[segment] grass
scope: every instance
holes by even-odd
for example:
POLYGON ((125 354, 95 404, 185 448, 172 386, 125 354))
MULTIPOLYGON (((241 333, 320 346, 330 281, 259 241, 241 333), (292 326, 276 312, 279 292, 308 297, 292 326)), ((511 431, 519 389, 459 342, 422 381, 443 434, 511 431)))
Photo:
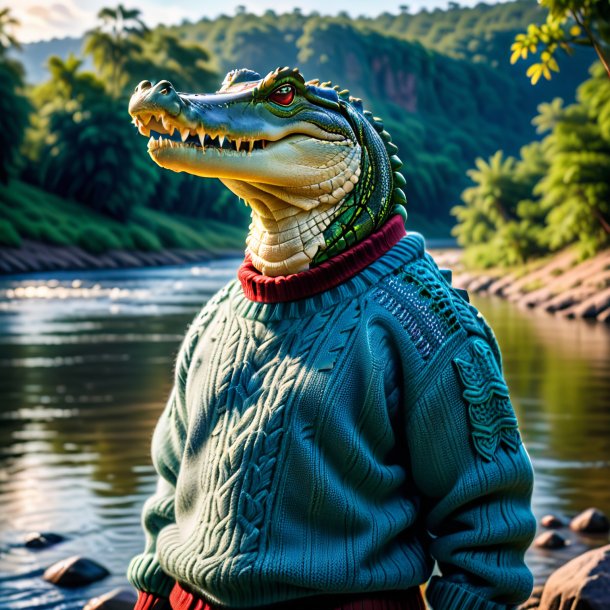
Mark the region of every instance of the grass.
POLYGON ((141 207, 135 208, 128 222, 121 222, 87 208, 81 204, 58 197, 27 183, 11 180, 8 185, 0 184, 0 246, 18 247, 24 238, 54 245, 75 245, 95 254, 114 249, 141 251, 157 251, 167 248, 202 249, 214 254, 229 250, 243 250, 247 230, 217 221, 188 218, 171 215, 141 207))

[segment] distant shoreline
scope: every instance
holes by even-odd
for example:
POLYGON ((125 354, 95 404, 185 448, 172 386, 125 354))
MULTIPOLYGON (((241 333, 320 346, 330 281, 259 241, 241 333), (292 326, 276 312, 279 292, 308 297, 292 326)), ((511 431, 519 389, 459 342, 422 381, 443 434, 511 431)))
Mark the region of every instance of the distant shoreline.
POLYGON ((158 251, 143 251, 111 250, 98 255, 92 254, 77 246, 57 246, 29 240, 24 240, 20 248, 0 247, 0 277, 51 271, 69 271, 107 269, 136 268, 166 266, 204 262, 214 259, 235 256, 243 256, 243 251, 235 249, 198 249, 194 250, 180 249, 165 249, 158 251))
POLYGON ((610 323, 610 249, 602 251, 595 256, 580 262, 574 248, 569 248, 554 255, 533 261, 524 266, 511 268, 475 271, 465 269, 461 261, 462 251, 455 249, 432 251, 438 266, 453 269, 453 285, 472 293, 501 297, 522 307, 540 309, 552 314, 567 318, 581 318, 610 323))

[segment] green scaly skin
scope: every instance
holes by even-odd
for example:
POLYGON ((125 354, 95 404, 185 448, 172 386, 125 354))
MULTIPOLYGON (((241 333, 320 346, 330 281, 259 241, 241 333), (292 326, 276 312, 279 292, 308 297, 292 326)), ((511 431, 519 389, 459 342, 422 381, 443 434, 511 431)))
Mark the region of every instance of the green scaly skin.
POLYGON ((149 154, 161 167, 205 177, 217 177, 252 208, 252 222, 247 242, 254 266, 265 275, 277 276, 306 270, 344 251, 377 230, 394 213, 400 213, 406 220, 404 186, 397 150, 381 121, 363 108, 361 100, 349 96, 349 92, 316 80, 306 82, 297 69, 284 68, 275 70, 264 77, 245 69, 229 72, 218 92, 211 94, 177 93, 167 80, 154 85, 146 80, 139 84, 129 103, 129 111, 140 133, 149 137, 149 154))

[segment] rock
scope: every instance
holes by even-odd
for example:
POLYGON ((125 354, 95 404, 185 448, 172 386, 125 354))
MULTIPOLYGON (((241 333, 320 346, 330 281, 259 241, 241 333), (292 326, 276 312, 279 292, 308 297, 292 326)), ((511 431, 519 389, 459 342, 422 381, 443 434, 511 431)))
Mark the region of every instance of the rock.
POLYGON ((73 556, 55 563, 45 571, 43 578, 47 581, 62 587, 76 587, 88 584, 102 579, 109 575, 108 570, 94 561, 89 559, 78 556, 73 556))
POLYGON ((493 284, 496 279, 495 277, 491 277, 486 275, 482 275, 470 282, 468 288, 469 292, 482 292, 486 291, 489 286, 493 284))
POLYGON ((517 607, 517 610, 533 610, 539 608, 540 601, 544 587, 543 585, 535 586, 529 599, 521 605, 517 607))
POLYGON ((46 548, 64 541, 66 537, 50 532, 32 532, 27 535, 24 542, 24 546, 31 549, 37 549, 46 548))
POLYGON ((589 534, 599 534, 608 533, 610 530, 610 522, 603 512, 595 508, 589 508, 573 518, 570 524, 570 528, 577 532, 589 534))
POLYGON ((137 600, 137 595, 132 589, 116 589, 99 597, 91 598, 83 608, 83 610, 132 610, 137 600))
POLYGON ((608 610, 610 606, 610 544, 600 548, 592 550, 575 558, 551 574, 545 585, 540 602, 539 610, 608 610))
POLYGON ((566 545, 566 541, 564 537, 557 533, 548 531, 550 532, 545 532, 537 537, 534 542, 534 546, 538 548, 553 550, 565 547, 566 545))
POLYGON ((541 526, 550 529, 556 529, 564 527, 565 523, 561 519, 556 516, 552 514, 544 515, 540 521, 541 526))

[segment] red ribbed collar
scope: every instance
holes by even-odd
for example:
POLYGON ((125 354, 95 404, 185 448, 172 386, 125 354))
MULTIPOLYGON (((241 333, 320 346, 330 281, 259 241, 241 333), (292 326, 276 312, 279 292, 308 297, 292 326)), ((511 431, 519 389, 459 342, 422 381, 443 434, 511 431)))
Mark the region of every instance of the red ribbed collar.
POLYGON ((238 277, 246 297, 253 301, 265 303, 275 303, 299 300, 328 290, 353 277, 384 254, 406 235, 403 219, 400 215, 395 215, 377 231, 358 244, 309 270, 286 276, 271 277, 260 274, 254 267, 248 253, 238 272, 238 277))

